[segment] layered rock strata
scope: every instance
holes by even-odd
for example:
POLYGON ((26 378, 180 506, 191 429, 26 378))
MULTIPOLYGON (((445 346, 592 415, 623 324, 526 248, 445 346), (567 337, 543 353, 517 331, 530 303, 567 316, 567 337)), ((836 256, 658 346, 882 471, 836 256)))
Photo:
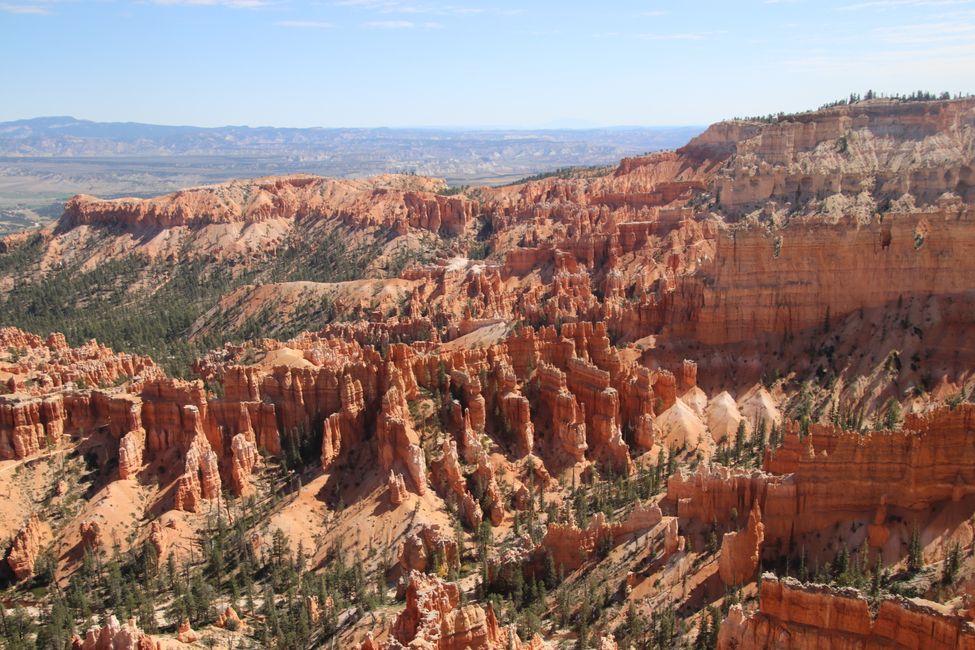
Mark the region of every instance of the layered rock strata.
POLYGON ((828 647, 843 650, 875 647, 949 649, 975 649, 975 627, 970 621, 949 612, 942 606, 925 600, 896 598, 883 600, 874 615, 867 599, 855 589, 835 589, 814 585, 804 585, 792 579, 780 580, 768 573, 762 580, 759 611, 746 616, 740 605, 733 605, 726 620, 721 624, 717 647, 721 650, 738 650, 822 648, 828 647))

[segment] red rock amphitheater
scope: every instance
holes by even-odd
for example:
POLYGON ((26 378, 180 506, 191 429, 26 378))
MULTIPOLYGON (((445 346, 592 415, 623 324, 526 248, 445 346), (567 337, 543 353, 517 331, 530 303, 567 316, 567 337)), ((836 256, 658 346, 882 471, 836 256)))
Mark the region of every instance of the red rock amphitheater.
MULTIPOLYGON (((78 309, 115 291, 144 300, 185 266, 225 275, 227 288, 193 317, 180 342, 208 346, 178 379, 166 360, 48 332, 0 328, 0 536, 4 540, 3 607, 29 619, 55 615, 72 648, 255 647, 429 648, 438 650, 581 647, 616 648, 975 648, 972 608, 975 591, 975 283, 975 101, 875 101, 779 118, 718 123, 677 151, 624 160, 614 170, 452 192, 436 179, 394 175, 351 181, 299 176, 239 181, 148 199, 72 198, 58 224, 33 234, 37 255, 0 279, 0 299, 21 299, 23 287, 70 267, 82 275, 124 263, 129 270, 88 297, 60 296, 78 309), (293 271, 334 254, 322 242, 372 251, 351 279, 304 279, 293 271)), ((0 259, 29 245, 19 236, 2 242, 0 259)))

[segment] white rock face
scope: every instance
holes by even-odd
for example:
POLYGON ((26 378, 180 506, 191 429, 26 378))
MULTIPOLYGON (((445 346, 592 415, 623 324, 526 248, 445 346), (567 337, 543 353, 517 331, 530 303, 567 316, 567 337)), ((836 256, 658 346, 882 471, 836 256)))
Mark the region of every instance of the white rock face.
POLYGON ((710 440, 704 423, 694 410, 685 403, 682 399, 678 398, 675 403, 656 418, 655 424, 659 433, 658 441, 666 447, 673 448, 685 447, 691 450, 707 447, 710 440))
POLYGON ((734 444, 739 424, 742 420, 737 404, 727 391, 723 391, 712 399, 706 408, 706 421, 712 437, 717 444, 726 441, 729 445, 734 444))

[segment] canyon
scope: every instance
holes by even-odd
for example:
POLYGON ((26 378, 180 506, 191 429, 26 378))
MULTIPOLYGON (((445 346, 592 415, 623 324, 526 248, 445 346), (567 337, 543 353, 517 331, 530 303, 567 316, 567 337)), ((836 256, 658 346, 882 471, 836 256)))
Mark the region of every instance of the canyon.
POLYGON ((3 601, 23 612, 67 612, 74 647, 181 647, 202 641, 282 648, 291 632, 317 647, 418 648, 676 647, 970 647, 975 570, 975 405, 973 169, 975 100, 917 101, 870 100, 766 121, 742 120, 716 124, 680 149, 621 160, 618 166, 496 187, 450 189, 440 180, 410 175, 341 180, 302 175, 233 181, 150 199, 73 197, 57 224, 0 240, 0 468, 3 601), (160 611, 140 609, 114 576, 127 576, 160 611), (87 589, 97 604, 82 627, 78 592, 87 589))

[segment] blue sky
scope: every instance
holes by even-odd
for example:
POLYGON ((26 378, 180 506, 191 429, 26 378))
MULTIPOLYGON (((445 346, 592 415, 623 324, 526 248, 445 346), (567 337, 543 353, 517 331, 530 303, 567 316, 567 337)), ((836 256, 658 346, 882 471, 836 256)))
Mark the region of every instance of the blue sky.
POLYGON ((704 124, 731 116, 810 109, 855 90, 975 92, 975 0, 732 0, 708 2, 660 0, 581 1, 519 0, 326 0, 318 3, 293 0, 0 0, 0 121, 45 115, 72 115, 86 119, 211 126, 231 124, 290 126, 540 126, 704 124))

